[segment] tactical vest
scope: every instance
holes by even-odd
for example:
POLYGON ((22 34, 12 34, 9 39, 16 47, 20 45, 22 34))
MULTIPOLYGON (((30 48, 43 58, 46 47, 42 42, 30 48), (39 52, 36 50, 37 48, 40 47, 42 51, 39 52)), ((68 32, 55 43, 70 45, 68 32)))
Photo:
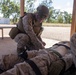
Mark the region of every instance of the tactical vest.
POLYGON ((23 27, 22 18, 28 14, 31 14, 32 16, 32 23, 33 29, 36 35, 39 36, 40 36, 43 30, 42 24, 41 22, 39 26, 34 26, 35 18, 34 14, 30 13, 26 13, 23 17, 20 17, 19 21, 17 25, 17 26, 21 33, 26 33, 23 27))

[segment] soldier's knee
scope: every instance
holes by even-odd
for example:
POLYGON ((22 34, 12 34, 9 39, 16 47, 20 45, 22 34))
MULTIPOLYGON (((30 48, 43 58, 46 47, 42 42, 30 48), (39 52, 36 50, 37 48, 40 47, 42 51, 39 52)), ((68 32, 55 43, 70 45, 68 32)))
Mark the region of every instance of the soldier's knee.
POLYGON ((22 36, 21 39, 27 42, 30 40, 28 36, 28 34, 27 36, 26 34, 22 36))
POLYGON ((14 40, 17 42, 21 40, 28 41, 29 41, 29 37, 25 34, 21 33, 17 35, 14 40))

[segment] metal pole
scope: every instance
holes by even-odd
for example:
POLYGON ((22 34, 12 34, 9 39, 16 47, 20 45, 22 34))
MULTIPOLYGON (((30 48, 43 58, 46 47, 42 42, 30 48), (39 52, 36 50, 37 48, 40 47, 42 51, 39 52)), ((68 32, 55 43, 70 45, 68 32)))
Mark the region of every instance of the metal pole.
POLYGON ((24 0, 20 0, 20 15, 23 16, 24 14, 24 0))
POLYGON ((73 9, 72 18, 71 31, 71 37, 76 31, 76 0, 74 0, 73 5, 73 9))

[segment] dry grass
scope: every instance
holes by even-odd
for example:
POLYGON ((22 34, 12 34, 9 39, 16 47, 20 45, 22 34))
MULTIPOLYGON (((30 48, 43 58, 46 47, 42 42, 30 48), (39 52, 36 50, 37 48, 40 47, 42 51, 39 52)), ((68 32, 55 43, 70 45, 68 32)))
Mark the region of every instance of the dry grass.
POLYGON ((58 27, 70 27, 72 25, 70 24, 65 24, 55 23, 57 24, 53 23, 43 23, 43 26, 47 26, 58 27))

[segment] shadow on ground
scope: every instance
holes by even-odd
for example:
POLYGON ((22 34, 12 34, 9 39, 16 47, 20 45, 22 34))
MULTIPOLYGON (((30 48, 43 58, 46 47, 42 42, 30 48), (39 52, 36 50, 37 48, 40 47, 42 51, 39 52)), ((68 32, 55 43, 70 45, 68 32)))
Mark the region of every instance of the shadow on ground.
POLYGON ((6 54, 12 53, 16 52, 16 47, 17 49, 16 44, 17 46, 16 42, 9 37, 4 37, 4 39, 0 38, 0 56, 6 54))

